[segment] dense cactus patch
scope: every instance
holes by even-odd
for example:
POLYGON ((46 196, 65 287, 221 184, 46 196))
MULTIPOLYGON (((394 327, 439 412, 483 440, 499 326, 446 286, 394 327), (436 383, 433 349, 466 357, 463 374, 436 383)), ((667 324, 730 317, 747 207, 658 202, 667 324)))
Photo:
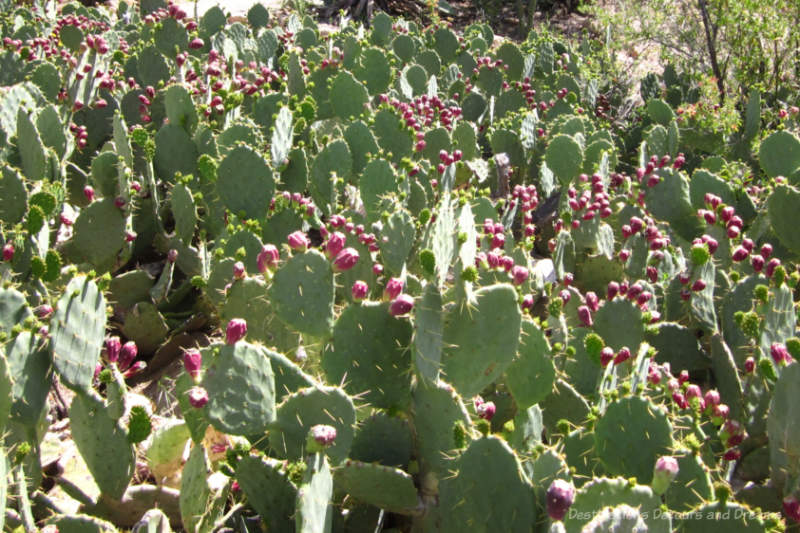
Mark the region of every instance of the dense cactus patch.
POLYGON ((242 21, 228 21, 219 7, 193 21, 177 5, 141 0, 136 7, 121 1, 116 12, 69 3, 0 12, 3 45, 0 57, 0 435, 1 529, 85 531, 454 531, 781 530, 800 521, 800 381, 797 292, 800 243, 794 222, 800 202, 800 143, 796 108, 777 113, 755 89, 737 108, 716 109, 701 88, 669 67, 642 80, 642 101, 628 122, 614 118, 620 102, 590 43, 571 43, 535 29, 522 43, 498 40, 484 23, 457 33, 442 23, 426 27, 377 13, 368 28, 346 20, 334 33, 322 33, 312 18, 293 15, 281 26, 259 5, 242 21))

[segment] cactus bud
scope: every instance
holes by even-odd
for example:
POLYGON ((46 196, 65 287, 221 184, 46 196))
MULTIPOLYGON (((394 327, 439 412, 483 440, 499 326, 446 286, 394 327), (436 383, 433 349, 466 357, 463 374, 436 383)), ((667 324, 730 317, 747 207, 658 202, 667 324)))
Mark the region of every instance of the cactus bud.
POLYGON ((622 347, 617 354, 614 360, 614 364, 616 365, 628 360, 631 358, 631 353, 629 347, 622 347))
POLYGON ((404 294, 400 294, 391 302, 389 310, 392 316, 399 316, 404 315, 408 313, 413 309, 414 303, 414 299, 410 295, 404 294))
POLYGON ((114 336, 106 339, 105 344, 106 355, 109 362, 114 363, 118 361, 122 345, 118 336, 114 336))
POLYGON ((43 304, 35 308, 34 312, 37 317, 41 319, 45 319, 52 314, 54 310, 52 306, 48 304, 43 304))
POLYGON ((749 374, 753 373, 755 369, 755 359, 752 357, 748 357, 745 361, 744 366, 745 372, 749 374))
POLYGON ((698 279, 692 284, 691 289, 692 291, 697 292, 703 291, 706 287, 706 283, 702 279, 698 279))
POLYGON ((550 518, 558 521, 563 520, 574 500, 575 494, 575 487, 570 483, 561 479, 555 479, 550 485, 546 494, 546 500, 547 512, 550 518))
POLYGON ((477 403, 475 406, 478 417, 487 421, 491 421, 496 411, 496 407, 493 401, 477 403))
POLYGON ((368 294, 369 288, 367 283, 360 280, 356 280, 353 284, 351 291, 352 297, 354 300, 358 301, 362 300, 366 298, 368 294))
POLYGON ((606 346, 601 350, 600 355, 600 362, 602 367, 606 367, 614 358, 614 350, 610 347, 606 346))
POLYGON ((198 409, 204 407, 208 403, 209 399, 208 393, 206 389, 200 386, 196 386, 191 388, 188 392, 188 396, 189 402, 191 406, 198 409))
POLYGON ((232 269, 233 271, 233 278, 237 280, 245 279, 246 275, 246 271, 244 263, 239 261, 234 264, 232 269))
POLYGON ((95 192, 92 186, 86 185, 83 190, 84 195, 89 203, 93 202, 95 197, 95 192))
POLYGON ((619 292, 620 287, 619 283, 615 281, 608 282, 607 291, 607 300, 612 300, 619 292))
POLYGON ((348 247, 338 253, 333 262, 333 271, 340 272, 348 270, 355 266, 359 259, 359 254, 354 248, 348 247))
POLYGON ((651 484, 651 488, 655 494, 660 495, 664 494, 679 472, 679 466, 677 460, 671 456, 660 456, 656 462, 654 468, 653 480, 651 484))
POLYGON ((226 344, 233 345, 244 337, 247 332, 247 324, 244 319, 234 318, 228 322, 226 330, 226 344))
POLYGON ((593 313, 599 310, 599 299, 594 291, 590 291, 585 294, 585 303, 593 313))
POLYGON ((593 322, 591 312, 589 307, 585 305, 580 305, 577 310, 577 315, 580 321, 587 327, 593 327, 593 322))
POLYGON ((778 343, 773 343, 770 348, 770 352, 773 359, 777 366, 784 366, 792 361, 792 357, 789 353, 785 345, 778 343))
POLYGON ((189 48, 194 50, 201 49, 204 47, 204 42, 202 38, 197 37, 193 39, 192 39, 189 44, 189 48))
POLYGON ((384 291, 383 295, 386 300, 393 300, 402 293, 404 286, 404 282, 398 278, 390 278, 387 282, 384 291))
POLYGON ((183 361, 186 372, 195 380, 199 379, 202 367, 202 355, 200 351, 196 349, 189 349, 184 352, 183 361))
POLYGON ((261 252, 257 255, 257 265, 259 272, 263 273, 276 267, 280 258, 279 250, 272 244, 263 245, 261 252))
POLYGON ((789 518, 796 523, 800 523, 800 502, 794 495, 789 495, 783 499, 782 506, 784 514, 789 518))
POLYGON ((12 261, 15 253, 15 249, 12 243, 6 243, 3 247, 2 254, 3 252, 3 260, 7 262, 12 261))
POLYGON ((343 250, 346 243, 346 237, 343 233, 336 231, 331 234, 328 239, 325 249, 326 254, 329 259, 333 259, 343 250))
POLYGON ((119 354, 119 366, 121 370, 124 370, 131 366, 138 354, 138 347, 134 341, 127 341, 122 347, 119 354))
POLYGON ((529 270, 525 267, 520 265, 516 265, 512 267, 511 272, 512 280, 515 285, 520 285, 524 283, 528 279, 529 275, 529 270))
POLYGON ((306 446, 308 453, 315 453, 323 451, 326 448, 333 444, 337 436, 337 431, 333 426, 321 424, 318 424, 311 427, 307 439, 306 446))
POLYGON ((145 369, 147 365, 144 361, 136 361, 124 372, 123 377, 127 379, 131 378, 145 369))
POLYGON ((306 251, 310 243, 309 239, 304 232, 298 230, 288 235, 287 239, 289 245, 291 249, 297 252, 302 252, 306 251))

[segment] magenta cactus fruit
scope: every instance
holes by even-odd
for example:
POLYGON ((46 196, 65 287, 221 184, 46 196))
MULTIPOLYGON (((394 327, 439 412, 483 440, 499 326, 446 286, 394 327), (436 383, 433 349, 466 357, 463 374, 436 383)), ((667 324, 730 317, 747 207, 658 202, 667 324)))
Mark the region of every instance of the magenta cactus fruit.
POLYGON ((393 300, 399 296, 402 292, 404 287, 404 283, 401 279, 397 278, 390 278, 387 282, 384 291, 384 297, 388 300, 393 300))
POLYGON ((119 359, 121 349, 122 345, 118 336, 113 336, 105 339, 105 349, 107 358, 110 363, 116 363, 119 359))
POLYGON ((631 355, 630 349, 627 347, 622 347, 616 355, 614 360, 614 364, 620 364, 630 359, 631 355))
POLYGON ((204 46, 204 42, 202 38, 197 37, 193 39, 192 39, 189 44, 189 48, 195 50, 202 49, 204 46))
POLYGON ((490 402, 484 402, 476 403, 475 409, 478 416, 482 419, 489 421, 491 421, 496 412, 496 406, 494 402, 488 401, 490 402))
POLYGON ((566 515, 575 498, 575 487, 570 483, 561 479, 556 479, 550 484, 546 494, 546 504, 548 516, 553 520, 559 521, 563 519, 566 515))
POLYGON ((238 260, 233 266, 232 270, 234 279, 239 280, 246 278, 246 271, 244 263, 238 260))
POLYGON ((226 330, 226 344, 233 345, 245 336, 247 332, 247 324, 244 319, 234 318, 228 322, 226 330))
POLYGON ((362 300, 366 298, 368 294, 369 288, 367 283, 360 280, 356 280, 353 284, 351 291, 352 296, 354 300, 358 301, 362 300))
POLYGON ((790 519, 796 523, 800 523, 800 501, 793 495, 789 495, 783 499, 782 504, 783 511, 786 516, 790 519))
POLYGON ((120 351, 119 358, 119 365, 120 369, 124 370, 128 368, 134 361, 138 354, 138 347, 134 341, 127 341, 122 347, 120 351))
POLYGON ((399 294, 391 303, 389 309, 391 316, 401 316, 407 314, 413 309, 414 304, 414 300, 409 294, 399 294))
POLYGON ((333 259, 344 249, 346 242, 346 237, 343 233, 336 231, 329 235, 325 248, 325 253, 329 259, 333 259))
POLYGON ((529 276, 529 270, 525 267, 520 265, 516 265, 511 268, 511 274, 512 280, 515 285, 521 285, 528 280, 529 276))
POLYGON ((183 357, 183 361, 186 372, 196 381, 200 376, 202 368, 202 355, 200 351, 194 348, 185 351, 183 357))
POLYGON ((577 310, 577 315, 582 324, 583 324, 587 327, 593 327, 593 321, 591 311, 589 307, 585 305, 580 305, 577 310))
POLYGON ((287 240, 290 247, 293 251, 299 252, 303 252, 307 250, 310 244, 309 240, 305 233, 301 231, 296 231, 288 235, 287 240))
POLYGON ((789 353, 785 345, 778 343, 773 343, 770 347, 770 353, 776 365, 784 366, 789 363, 793 360, 792 356, 789 353))
POLYGON ((208 393, 206 389, 199 386, 195 386, 188 390, 188 399, 191 406, 198 409, 204 407, 208 403, 209 399, 208 393))
POLYGON ((323 424, 317 424, 310 428, 306 443, 307 453, 314 453, 321 452, 333 444, 337 436, 336 428, 332 426, 323 424))
POLYGON ((280 254, 278 248, 272 244, 268 244, 263 246, 257 257, 257 265, 259 272, 263 273, 269 270, 276 268, 280 258, 280 254))
POLYGON ((351 247, 348 247, 338 253, 333 261, 333 268, 335 272, 340 272, 348 270, 354 267, 357 263, 359 259, 359 255, 358 251, 351 247))
POLYGON ((679 466, 677 460, 671 456, 660 456, 656 462, 654 468, 653 480, 651 484, 651 488, 655 494, 661 495, 665 493, 669 486, 679 473, 679 466))
POLYGON ((4 261, 8 262, 12 261, 15 253, 15 249, 12 243, 6 243, 3 247, 2 252, 4 261))
POLYGON ((93 202, 95 198, 95 192, 92 186, 86 185, 83 190, 83 193, 86 199, 89 203, 93 202))

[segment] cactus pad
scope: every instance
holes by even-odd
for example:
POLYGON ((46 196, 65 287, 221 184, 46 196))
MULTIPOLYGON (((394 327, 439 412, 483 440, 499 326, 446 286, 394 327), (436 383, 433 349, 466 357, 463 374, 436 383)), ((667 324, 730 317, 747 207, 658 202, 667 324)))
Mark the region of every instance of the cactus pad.
POLYGON ((235 435, 256 435, 264 432, 275 418, 275 382, 269 359, 263 347, 239 341, 234 345, 215 345, 210 351, 218 350, 217 356, 210 356, 207 349, 205 357, 212 357, 205 374, 203 384, 209 394, 209 401, 206 407, 206 415, 210 423, 222 432, 235 435))
POLYGON ((106 315, 105 298, 92 280, 82 276, 70 281, 59 301, 51 322, 51 342, 54 365, 64 384, 77 391, 87 391, 90 387, 96 364, 99 360, 105 334, 106 315))
POLYGON ((476 290, 474 303, 467 303, 452 309, 445 315, 443 341, 445 346, 442 356, 442 369, 446 377, 462 395, 469 397, 479 393, 482 389, 499 377, 515 356, 519 342, 521 315, 517 300, 516 292, 511 285, 500 284, 476 290))
POLYGON ((635 476, 641 483, 649 483, 652 478, 654 465, 658 457, 669 454, 672 444, 672 426, 666 413, 663 409, 654 405, 648 400, 637 397, 626 397, 609 405, 597 424, 595 430, 596 453, 610 473, 628 477, 635 476))
POLYGON ((352 460, 347 460, 344 464, 334 470, 334 480, 338 488, 342 488, 356 500, 373 505, 391 512, 403 514, 409 514, 415 511, 418 505, 417 491, 412 477, 407 473, 395 468, 352 460))
POLYGON ((303 456, 306 438, 311 427, 318 424, 324 424, 332 426, 337 430, 336 441, 325 451, 334 463, 340 462, 348 456, 353 440, 356 416, 353 401, 340 388, 318 386, 303 389, 287 397, 278 409, 275 422, 269 433, 270 446, 282 457, 295 461, 303 456))
POLYGON ((540 402, 551 393, 555 379, 555 369, 550 356, 550 347, 543 331, 532 322, 525 320, 522 324, 522 328, 517 356, 506 370, 506 381, 517 405, 524 409, 540 402))
POLYGON ((292 327, 303 333, 321 338, 329 333, 333 324, 334 313, 333 308, 334 292, 333 273, 329 264, 323 255, 313 249, 304 253, 295 255, 290 259, 276 272, 269 293, 270 299, 275 307, 275 311, 280 318, 292 327))
POLYGON ((343 382, 346 389, 353 394, 363 395, 364 399, 375 406, 387 408, 405 408, 410 401, 411 351, 410 347, 412 328, 408 321, 395 319, 389 312, 389 304, 366 302, 360 305, 350 305, 344 310, 334 326, 333 343, 323 356, 322 366, 329 382, 338 383, 343 382))
POLYGON ((236 478, 250 505, 258 512, 269 531, 284 533, 294 533, 294 527, 291 518, 295 510, 295 502, 297 495, 297 489, 288 478, 282 468, 282 463, 273 459, 251 455, 247 455, 239 460, 236 470, 236 478))
POLYGON ((225 206, 234 213, 244 212, 247 218, 261 219, 266 216, 275 187, 272 172, 266 161, 258 152, 247 146, 237 146, 230 151, 221 162, 217 171, 218 176, 217 191, 225 206))

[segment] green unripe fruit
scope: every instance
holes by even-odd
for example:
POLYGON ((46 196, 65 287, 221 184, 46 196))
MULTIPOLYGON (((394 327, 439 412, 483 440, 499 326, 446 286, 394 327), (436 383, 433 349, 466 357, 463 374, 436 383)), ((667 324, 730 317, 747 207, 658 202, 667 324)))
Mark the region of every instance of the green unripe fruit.
POLYGON ((691 257, 693 264, 699 266, 704 264, 710 259, 710 254, 707 246, 704 242, 703 244, 697 244, 692 246, 691 251, 691 257))
POLYGON ((601 362, 601 352, 605 345, 603 339, 595 333, 590 333, 584 337, 584 346, 588 354, 593 361, 599 365, 601 362))

